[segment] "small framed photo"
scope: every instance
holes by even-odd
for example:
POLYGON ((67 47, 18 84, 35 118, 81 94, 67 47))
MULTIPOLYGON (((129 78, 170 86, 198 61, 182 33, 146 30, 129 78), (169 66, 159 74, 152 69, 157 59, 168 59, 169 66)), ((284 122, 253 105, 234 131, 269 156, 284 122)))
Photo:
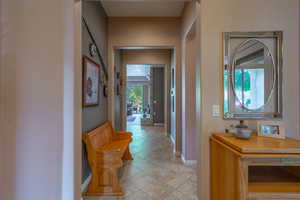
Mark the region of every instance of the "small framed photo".
POLYGON ((258 124, 258 136, 271 137, 276 138, 285 139, 285 131, 284 126, 282 122, 274 121, 259 121, 258 124))
POLYGON ((97 106, 99 103, 99 92, 100 66, 95 62, 89 58, 85 56, 83 58, 83 105, 84 107, 93 106, 97 106))

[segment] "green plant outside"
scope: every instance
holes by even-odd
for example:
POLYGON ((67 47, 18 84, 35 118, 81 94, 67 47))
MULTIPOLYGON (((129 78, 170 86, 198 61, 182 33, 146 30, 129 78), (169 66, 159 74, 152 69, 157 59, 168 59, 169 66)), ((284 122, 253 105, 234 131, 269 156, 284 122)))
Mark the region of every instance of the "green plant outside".
POLYGON ((127 98, 127 100, 129 103, 133 103, 135 105, 142 105, 143 103, 143 86, 129 86, 131 87, 127 87, 127 93, 126 91, 127 98))

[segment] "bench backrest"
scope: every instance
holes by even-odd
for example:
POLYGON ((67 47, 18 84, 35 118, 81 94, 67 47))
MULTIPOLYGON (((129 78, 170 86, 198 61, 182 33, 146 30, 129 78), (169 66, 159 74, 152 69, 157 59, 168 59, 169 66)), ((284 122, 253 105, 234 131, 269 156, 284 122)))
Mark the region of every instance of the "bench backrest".
POLYGON ((98 149, 102 147, 102 146, 111 142, 113 136, 114 130, 112 126, 111 122, 106 122, 106 123, 99 127, 85 134, 84 135, 84 140, 85 142, 90 144, 94 149, 98 149))

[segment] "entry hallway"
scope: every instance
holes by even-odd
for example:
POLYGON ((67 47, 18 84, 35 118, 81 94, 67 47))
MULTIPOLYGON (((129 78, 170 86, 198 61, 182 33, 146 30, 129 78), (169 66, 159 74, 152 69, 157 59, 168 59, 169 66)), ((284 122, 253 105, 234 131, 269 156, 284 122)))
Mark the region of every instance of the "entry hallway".
POLYGON ((171 140, 165 136, 164 127, 158 127, 146 126, 142 127, 138 125, 130 125, 127 129, 133 133, 133 141, 131 144, 131 149, 134 159, 133 161, 126 162, 120 172, 120 181, 125 193, 124 197, 85 197, 84 200, 198 200, 197 195, 196 171, 194 166, 187 166, 183 165, 180 159, 175 157, 172 151, 173 148, 171 140))

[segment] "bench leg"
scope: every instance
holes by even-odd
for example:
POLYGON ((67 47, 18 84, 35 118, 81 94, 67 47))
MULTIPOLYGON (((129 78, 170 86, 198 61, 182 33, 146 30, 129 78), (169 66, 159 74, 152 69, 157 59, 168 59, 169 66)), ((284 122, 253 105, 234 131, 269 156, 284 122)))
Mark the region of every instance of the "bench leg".
POLYGON ((124 153, 122 160, 133 160, 132 154, 131 153, 129 148, 128 146, 124 153))
POLYGON ((120 185, 119 183, 118 176, 118 171, 119 167, 111 166, 113 167, 105 168, 101 168, 94 172, 94 174, 92 171, 92 180, 88 187, 88 189, 85 195, 91 196, 100 195, 124 195, 123 190, 120 185))

